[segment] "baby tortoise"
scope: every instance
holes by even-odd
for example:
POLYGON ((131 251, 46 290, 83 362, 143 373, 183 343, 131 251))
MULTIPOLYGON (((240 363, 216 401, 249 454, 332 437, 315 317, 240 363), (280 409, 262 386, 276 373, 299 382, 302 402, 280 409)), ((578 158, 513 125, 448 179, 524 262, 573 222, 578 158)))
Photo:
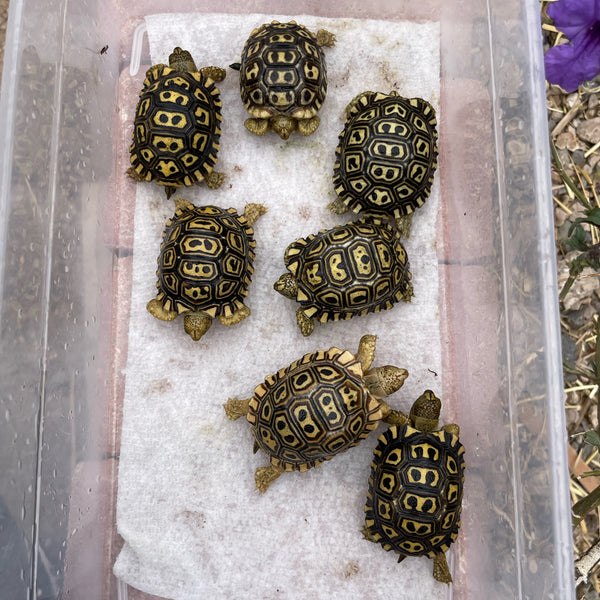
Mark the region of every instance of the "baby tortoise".
POLYGON ((168 198, 181 186, 192 186, 205 180, 209 188, 218 188, 224 180, 224 175, 213 170, 217 161, 222 119, 220 93, 215 84, 225 78, 225 70, 217 67, 205 67, 198 70, 189 52, 176 47, 169 57, 169 66, 158 64, 151 67, 147 72, 136 110, 132 143, 130 147, 131 166, 126 173, 136 181, 153 181, 164 187, 168 198))
POLYGON ((420 98, 405 99, 393 91, 388 95, 382 93, 367 91, 354 98, 347 107, 345 126, 339 137, 334 167, 333 183, 338 198, 328 206, 333 211, 340 214, 350 210, 381 220, 393 217, 401 234, 408 238, 413 211, 429 197, 437 164, 437 136, 435 111, 429 103, 420 98))
POLYGON ((245 122, 246 129, 261 137, 270 128, 286 140, 296 128, 302 135, 310 135, 318 128, 320 120, 317 114, 325 99, 327 91, 327 75, 325 57, 322 48, 335 45, 335 35, 322 29, 315 35, 305 27, 293 21, 286 23, 275 21, 253 30, 244 47, 240 62, 230 66, 240 70, 240 95, 245 108, 251 116, 245 122))
POLYGON ((158 261, 157 280, 158 296, 147 304, 147 310, 158 319, 169 321, 184 313, 184 330, 197 342, 208 330, 216 316, 223 325, 229 326, 238 323, 250 315, 250 309, 242 302, 247 295, 253 270, 255 244, 252 225, 267 209, 259 204, 246 204, 244 214, 240 215, 232 208, 226 210, 213 206, 196 207, 186 200, 177 199, 175 215, 166 223, 158 261))
POLYGON ((260 448, 270 456, 270 466, 257 469, 255 479, 257 489, 262 493, 285 471, 305 471, 356 445, 378 426, 381 420, 391 423, 406 422, 406 416, 392 409, 382 399, 399 389, 408 375, 406 370, 391 366, 371 368, 375 353, 376 336, 366 335, 361 338, 357 354, 336 347, 307 354, 287 367, 268 377, 255 388, 253 397, 247 400, 229 399, 224 406, 226 414, 232 421, 244 415, 252 426, 252 432, 255 438, 255 452, 260 448))
POLYGON ((314 318, 321 322, 335 321, 391 308, 399 300, 409 302, 413 294, 408 258, 399 236, 389 225, 362 220, 338 226, 298 240, 285 250, 284 261, 289 272, 282 275, 274 285, 276 291, 301 303, 296 313, 298 325, 303 335, 308 336, 314 331, 314 318))
POLYGON ((372 463, 365 509, 366 516, 363 532, 367 540, 381 543, 386 551, 393 550, 400 555, 399 562, 407 556, 427 556, 433 559, 433 574, 435 579, 444 583, 451 583, 452 579, 444 553, 457 538, 461 515, 465 466, 463 445, 459 441, 459 426, 453 423, 438 430, 441 401, 428 389, 415 401, 410 414, 410 422, 402 425, 394 425, 380 435, 372 463))

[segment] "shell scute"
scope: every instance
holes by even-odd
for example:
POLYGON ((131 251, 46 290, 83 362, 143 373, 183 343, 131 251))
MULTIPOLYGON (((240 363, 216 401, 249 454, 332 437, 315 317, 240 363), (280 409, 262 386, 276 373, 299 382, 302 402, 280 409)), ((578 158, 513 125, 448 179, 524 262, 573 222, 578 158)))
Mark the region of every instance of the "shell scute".
POLYGON ((372 464, 365 510, 365 522, 372 540, 381 542, 386 550, 394 550, 402 555, 426 555, 432 558, 446 551, 457 538, 460 522, 465 467, 464 449, 457 436, 442 430, 430 433, 418 431, 409 425, 401 427, 392 426, 379 437, 372 464))
POLYGON ((175 310, 179 313, 187 311, 202 311, 213 317, 222 315, 229 316, 241 306, 247 294, 252 272, 252 262, 255 256, 255 242, 251 230, 243 217, 238 216, 234 209, 224 210, 214 206, 197 207, 190 205, 185 208, 178 208, 166 225, 158 261, 157 277, 158 299, 167 310, 175 310))
POLYGON ((432 106, 421 98, 406 99, 394 93, 389 95, 371 92, 360 95, 350 106, 344 129, 341 133, 336 151, 333 180, 335 191, 348 208, 380 220, 390 217, 397 218, 409 215, 426 201, 430 194, 437 163, 437 134, 435 112, 432 106))
POLYGON ((222 120, 220 95, 214 81, 198 72, 179 71, 163 65, 158 65, 148 70, 136 109, 130 152, 132 168, 139 178, 172 187, 194 185, 204 180, 213 170, 217 161, 222 120))
POLYGON ((357 444, 378 424, 380 403, 367 391, 362 379, 362 366, 351 352, 332 347, 328 350, 321 350, 304 356, 286 368, 269 377, 255 389, 255 394, 250 403, 248 418, 259 447, 270 455, 272 464, 281 466, 286 470, 304 470, 315 467, 339 453, 357 444))

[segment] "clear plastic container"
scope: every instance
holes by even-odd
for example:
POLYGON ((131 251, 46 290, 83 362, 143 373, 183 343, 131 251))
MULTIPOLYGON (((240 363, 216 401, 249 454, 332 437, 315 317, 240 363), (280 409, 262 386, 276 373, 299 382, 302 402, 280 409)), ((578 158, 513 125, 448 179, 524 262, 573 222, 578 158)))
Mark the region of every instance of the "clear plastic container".
MULTIPOLYGON (((111 568, 120 545, 114 523, 124 358, 127 352, 127 293, 131 264, 131 207, 119 199, 115 175, 126 162, 114 149, 123 146, 118 117, 120 78, 128 70, 134 33, 145 14, 170 11, 287 12, 281 3, 237 0, 218 7, 207 1, 162 0, 120 4, 117 0, 11 0, 0 106, 0 132, 4 149, 0 164, 0 582, 4 598, 140 598, 144 595, 116 581, 111 568)), ((447 596, 458 599, 574 598, 570 520, 554 241, 543 70, 538 4, 521 0, 426 1, 418 3, 298 0, 293 7, 296 14, 392 19, 442 20, 440 166, 444 230, 439 243, 442 301, 445 388, 455 395, 449 417, 459 423, 468 459, 463 525, 455 551, 455 581, 447 596)))

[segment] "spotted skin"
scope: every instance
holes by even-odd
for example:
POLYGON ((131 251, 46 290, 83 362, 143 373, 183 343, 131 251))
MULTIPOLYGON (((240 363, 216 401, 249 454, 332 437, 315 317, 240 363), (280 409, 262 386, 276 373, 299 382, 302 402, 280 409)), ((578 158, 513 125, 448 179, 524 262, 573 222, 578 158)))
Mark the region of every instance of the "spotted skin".
POLYGON ((148 70, 137 107, 130 150, 131 164, 130 175, 139 181, 152 181, 167 187, 191 186, 210 179, 217 161, 222 119, 220 93, 213 80, 200 73, 176 70, 165 65, 157 65, 148 70))
POLYGON ((421 98, 406 99, 393 92, 389 95, 372 92, 366 92, 358 96, 350 105, 344 129, 340 134, 335 156, 333 183, 338 198, 351 211, 370 216, 377 220, 392 218, 397 219, 411 214, 426 201, 430 194, 437 163, 437 136, 435 112, 432 106, 421 98))
POLYGON ((407 424, 401 427, 393 426, 380 435, 372 463, 365 509, 365 535, 369 540, 378 542, 387 550, 393 550, 402 556, 428 556, 436 561, 457 538, 461 514, 465 465, 464 449, 457 436, 443 429, 432 433, 424 433, 407 424))
POLYGON ((213 206, 196 207, 190 204, 177 209, 173 217, 167 221, 159 254, 157 276, 158 300, 166 311, 175 311, 179 314, 188 311, 201 311, 211 318, 222 316, 226 318, 243 307, 243 300, 247 296, 253 270, 252 264, 255 257, 255 243, 252 229, 242 215, 238 215, 234 208, 226 210, 213 206))

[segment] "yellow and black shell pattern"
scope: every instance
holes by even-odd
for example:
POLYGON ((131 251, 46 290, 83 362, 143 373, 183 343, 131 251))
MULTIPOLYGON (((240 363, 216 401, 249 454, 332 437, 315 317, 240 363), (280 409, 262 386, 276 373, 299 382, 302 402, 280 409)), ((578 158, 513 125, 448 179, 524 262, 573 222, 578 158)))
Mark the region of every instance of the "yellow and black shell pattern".
POLYGON ((429 103, 420 98, 407 99, 395 93, 387 94, 371 92, 360 95, 351 106, 344 128, 340 135, 335 157, 333 182, 336 193, 352 211, 380 219, 391 217, 397 218, 411 214, 426 201, 430 194, 437 165, 437 135, 435 110, 429 103))
POLYGON ((198 72, 179 71, 162 64, 161 68, 153 68, 148 71, 136 110, 130 155, 132 167, 139 180, 153 181, 164 186, 191 186, 201 182, 212 172, 217 162, 222 121, 220 92, 214 81, 198 72))
POLYGON ((433 559, 439 552, 445 552, 456 539, 461 522, 461 515, 465 464, 464 449, 457 436, 442 429, 436 432, 424 433, 408 425, 393 426, 380 435, 371 466, 365 513, 366 528, 373 540, 381 543, 385 550, 394 550, 402 556, 417 556, 426 555, 433 559))
POLYGON ((389 309, 400 300, 410 300, 412 292, 410 267, 406 251, 400 240, 399 234, 386 223, 378 224, 368 220, 361 220, 334 227, 298 240, 286 249, 284 260, 286 266, 297 281, 297 298, 306 316, 323 322, 341 320, 389 309))
POLYGON ((236 310, 242 307, 251 281, 256 246, 253 229, 247 223, 246 219, 232 208, 224 209, 214 206, 204 206, 196 207, 191 204, 184 208, 177 208, 173 217, 167 221, 163 234, 157 269, 157 299, 166 311, 176 311, 180 314, 186 311, 202 311, 213 318, 221 315, 228 317, 236 310))
POLYGON ((265 118, 280 114, 299 119, 308 119, 314 117, 320 109, 325 99, 327 91, 327 77, 325 57, 315 35, 305 27, 294 22, 280 23, 275 21, 261 26, 253 31, 246 42, 241 56, 240 73, 240 93, 243 104, 252 117, 265 118))
POLYGON ((287 367, 268 377, 255 388, 254 395, 250 401, 247 417, 252 426, 252 431, 258 446, 271 457, 271 464, 289 471, 296 470, 305 471, 356 445, 376 428, 382 417, 381 404, 366 388, 362 379, 363 373, 361 364, 352 353, 333 347, 328 350, 322 350, 304 356, 287 367))

